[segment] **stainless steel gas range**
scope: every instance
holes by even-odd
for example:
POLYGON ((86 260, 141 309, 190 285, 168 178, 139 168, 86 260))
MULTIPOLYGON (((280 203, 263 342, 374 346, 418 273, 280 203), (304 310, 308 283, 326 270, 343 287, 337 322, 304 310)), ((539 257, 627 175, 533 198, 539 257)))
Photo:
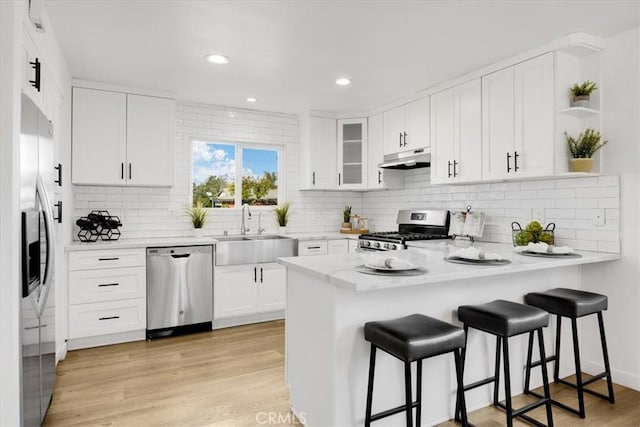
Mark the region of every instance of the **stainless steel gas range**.
POLYGON ((358 242, 358 247, 365 250, 380 251, 407 249, 406 241, 417 241, 441 239, 449 239, 448 232, 450 217, 450 212, 447 210, 437 210, 424 209, 420 210, 399 210, 397 217, 398 231, 369 233, 360 235, 358 242))

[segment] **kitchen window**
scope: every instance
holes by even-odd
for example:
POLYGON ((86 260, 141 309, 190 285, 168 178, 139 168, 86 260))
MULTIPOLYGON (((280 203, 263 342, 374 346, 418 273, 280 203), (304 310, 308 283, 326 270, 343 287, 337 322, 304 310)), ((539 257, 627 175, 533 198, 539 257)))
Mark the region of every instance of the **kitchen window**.
POLYGON ((205 207, 218 208, 233 208, 246 203, 251 206, 270 206, 277 205, 282 199, 280 182, 282 166, 282 148, 277 146, 268 146, 221 142, 214 142, 194 140, 192 144, 192 192, 194 205, 199 202, 205 207))

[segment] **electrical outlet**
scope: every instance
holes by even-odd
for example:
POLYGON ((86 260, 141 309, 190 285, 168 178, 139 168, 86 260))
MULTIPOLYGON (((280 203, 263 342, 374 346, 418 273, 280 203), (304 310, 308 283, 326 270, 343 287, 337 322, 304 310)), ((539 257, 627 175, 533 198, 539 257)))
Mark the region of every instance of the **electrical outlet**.
POLYGON ((593 224, 593 225, 598 226, 604 226, 605 224, 605 213, 604 209, 597 209, 592 218, 593 224))
POLYGON ((532 220, 535 220, 543 224, 545 220, 544 212, 544 208, 532 208, 531 215, 532 220))

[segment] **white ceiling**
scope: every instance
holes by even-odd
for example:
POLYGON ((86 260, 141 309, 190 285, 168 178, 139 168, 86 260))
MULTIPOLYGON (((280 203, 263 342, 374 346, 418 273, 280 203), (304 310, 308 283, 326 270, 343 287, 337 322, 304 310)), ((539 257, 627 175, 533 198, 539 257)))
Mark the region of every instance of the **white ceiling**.
POLYGON ((46 8, 75 78, 175 91, 179 99, 214 104, 296 113, 308 109, 342 112, 364 111, 386 104, 457 76, 545 43, 570 32, 585 32, 605 37, 639 25, 640 1, 236 1, 180 1, 46 0, 46 8), (203 57, 212 51, 230 56, 231 63, 223 66, 207 63, 203 57), (333 83, 338 76, 348 76, 354 83, 348 87, 338 87, 333 83), (257 97, 258 103, 248 105, 245 100, 249 96, 257 97))

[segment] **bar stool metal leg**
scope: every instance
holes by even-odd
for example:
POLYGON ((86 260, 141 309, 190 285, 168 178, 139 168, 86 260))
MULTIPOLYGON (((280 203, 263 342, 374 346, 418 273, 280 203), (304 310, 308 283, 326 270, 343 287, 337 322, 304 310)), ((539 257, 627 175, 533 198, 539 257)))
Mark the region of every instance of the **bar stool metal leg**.
POLYGON ((411 376, 411 367, 410 362, 405 362, 405 379, 406 413, 406 427, 413 427, 412 404, 411 376))
POLYGON ((601 342, 603 357, 608 389, 609 401, 611 403, 615 403, 615 400, 611 375, 611 371, 609 361, 604 325, 602 312, 598 312, 598 321, 600 333, 601 342))
POLYGON ((499 400, 499 395, 500 373, 500 364, 501 354, 500 356, 502 340, 501 336, 496 336, 496 341, 495 364, 494 375, 495 381, 494 385, 493 404, 498 406, 499 400))
MULTIPOLYGON (((456 370, 457 388, 456 411, 456 420, 462 423, 463 427, 469 426, 467 416, 466 405, 464 393, 463 372, 463 367, 462 356, 457 350, 452 353, 454 353, 455 366, 456 370), (460 417, 458 417, 458 405, 460 408, 460 417)), ((421 427, 418 423, 416 427, 421 427)))
POLYGON ((561 332, 561 321, 562 317, 556 314, 556 340, 555 347, 554 378, 554 382, 558 383, 559 379, 560 354, 561 332))
POLYGON ((421 412, 422 406, 421 408, 422 396, 422 361, 421 359, 417 361, 417 367, 416 390, 416 399, 417 403, 416 410, 416 427, 420 427, 421 423, 421 412))
MULTIPOLYGON (((548 375, 546 363, 541 364, 543 383, 544 397, 546 401, 545 403, 547 416, 547 427, 553 427, 552 406, 550 395, 550 389, 548 379, 548 375)), ((543 331, 541 327, 537 332, 540 356, 541 360, 546 360, 543 338, 543 331)), ((530 335, 531 339, 533 338, 533 331, 530 335)))
POLYGON ((504 377, 505 389, 505 400, 507 423, 507 427, 513 427, 513 412, 511 395, 510 378, 509 356, 508 351, 508 341, 506 338, 502 344, 504 360, 503 362, 504 366, 504 371, 505 379, 504 377))
POLYGON ((372 405, 372 400, 374 380, 375 367, 376 351, 376 346, 372 344, 370 352, 370 359, 369 372, 368 383, 367 400, 366 407, 365 426, 368 427, 371 425, 372 405))
POLYGON ((577 326, 577 320, 573 317, 571 321, 573 340, 574 353, 575 369, 577 392, 578 398, 579 410, 578 410, 580 418, 585 418, 584 396, 583 391, 583 384, 581 368, 579 349, 578 335, 577 326))
MULTIPOLYGON (((464 370, 466 355, 466 350, 468 339, 468 335, 469 329, 468 325, 464 324, 463 328, 465 336, 465 345, 460 351, 461 372, 460 374, 464 385, 464 370)), ((461 423, 460 410, 460 396, 459 392, 456 396, 456 400, 454 420, 461 423)), ((464 397, 464 388, 461 395, 464 397)), ((464 412, 465 417, 466 419, 466 410, 464 412)))

